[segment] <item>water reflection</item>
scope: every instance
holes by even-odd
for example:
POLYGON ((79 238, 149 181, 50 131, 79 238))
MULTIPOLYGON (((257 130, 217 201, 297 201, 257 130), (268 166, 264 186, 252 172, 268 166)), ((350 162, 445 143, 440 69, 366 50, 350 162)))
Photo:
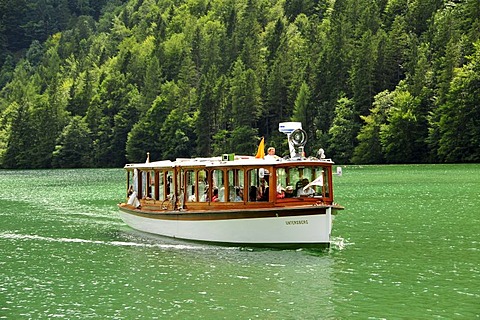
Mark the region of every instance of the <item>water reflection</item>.
MULTIPOLYGON (((275 318, 279 317, 308 318, 314 314, 333 315, 333 307, 330 302, 333 282, 330 277, 332 273, 332 261, 328 255, 313 256, 304 252, 291 250, 249 249, 233 247, 222 247, 206 245, 196 245, 198 250, 178 250, 166 252, 160 252, 156 250, 140 251, 130 251, 131 261, 126 263, 137 263, 142 260, 141 265, 155 265, 156 260, 162 262, 161 270, 150 272, 150 280, 156 280, 162 289, 160 297, 166 302, 159 307, 179 316, 186 312, 194 310, 205 317, 219 318, 236 316, 245 317, 275 318)), ((158 238, 154 236, 148 239, 137 233, 134 237, 141 236, 149 242, 164 241, 170 243, 175 240, 158 238)))

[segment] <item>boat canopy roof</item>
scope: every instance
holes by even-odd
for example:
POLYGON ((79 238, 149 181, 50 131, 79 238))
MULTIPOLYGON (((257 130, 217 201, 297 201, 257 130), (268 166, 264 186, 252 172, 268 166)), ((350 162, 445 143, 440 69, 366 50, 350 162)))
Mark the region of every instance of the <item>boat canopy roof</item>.
POLYGON ((313 157, 307 158, 290 158, 286 159, 278 157, 274 157, 256 158, 252 156, 234 156, 233 160, 228 160, 223 157, 193 158, 178 158, 174 161, 167 160, 141 163, 126 164, 124 168, 127 169, 138 169, 142 170, 155 169, 170 169, 174 167, 225 167, 248 166, 276 166, 284 164, 296 166, 301 165, 330 165, 334 162, 330 159, 318 159, 313 157))

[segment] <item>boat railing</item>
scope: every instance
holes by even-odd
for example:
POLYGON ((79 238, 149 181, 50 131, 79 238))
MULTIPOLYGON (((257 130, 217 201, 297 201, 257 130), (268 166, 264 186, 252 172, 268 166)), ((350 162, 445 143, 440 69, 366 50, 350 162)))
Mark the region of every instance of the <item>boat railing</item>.
POLYGON ((162 201, 161 206, 162 210, 174 210, 176 207, 176 198, 174 194, 171 194, 167 196, 167 198, 162 201))

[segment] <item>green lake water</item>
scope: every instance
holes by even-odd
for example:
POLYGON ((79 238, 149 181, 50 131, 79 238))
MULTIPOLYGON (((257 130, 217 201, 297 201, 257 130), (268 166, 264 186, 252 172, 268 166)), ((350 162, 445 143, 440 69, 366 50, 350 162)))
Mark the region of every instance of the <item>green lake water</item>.
POLYGON ((116 205, 124 196, 125 176, 122 169, 0 171, 0 319, 343 319, 480 319, 480 165, 396 165, 392 166, 344 166, 342 177, 334 176, 335 200, 347 208, 336 216, 333 229, 334 243, 329 251, 301 250, 278 250, 223 247, 179 241, 152 236, 137 232, 124 225, 117 215, 116 205))

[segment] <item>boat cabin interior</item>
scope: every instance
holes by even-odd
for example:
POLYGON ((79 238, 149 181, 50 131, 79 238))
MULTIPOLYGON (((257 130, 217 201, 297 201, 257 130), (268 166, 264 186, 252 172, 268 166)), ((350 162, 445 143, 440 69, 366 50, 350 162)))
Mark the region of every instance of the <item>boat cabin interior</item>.
POLYGON ((178 159, 174 162, 168 161, 156 162, 127 166, 127 197, 134 193, 142 207, 146 206, 161 207, 166 210, 174 210, 178 209, 189 210, 207 210, 213 206, 221 208, 262 207, 290 206, 315 203, 328 205, 333 203, 332 174, 332 163, 328 161, 270 161, 256 160, 249 164, 244 161, 207 161, 200 159, 190 159, 183 161, 178 159))

